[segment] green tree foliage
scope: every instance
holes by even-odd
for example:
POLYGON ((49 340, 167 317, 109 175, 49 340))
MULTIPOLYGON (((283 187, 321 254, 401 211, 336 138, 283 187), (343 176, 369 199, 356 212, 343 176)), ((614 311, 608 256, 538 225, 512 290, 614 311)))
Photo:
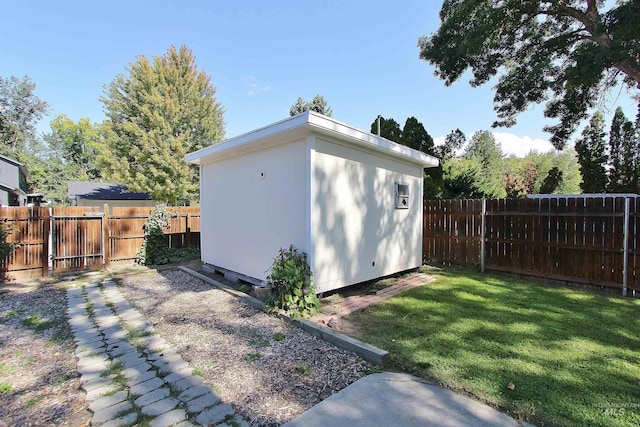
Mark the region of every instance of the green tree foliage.
POLYGON ((118 75, 105 89, 102 99, 107 119, 104 131, 109 154, 104 159, 107 179, 125 184, 133 191, 150 193, 154 199, 174 204, 180 200, 196 197, 198 190, 198 171, 195 166, 186 164, 184 154, 207 146, 222 139, 224 135, 223 107, 215 100, 215 89, 206 73, 197 68, 194 55, 186 46, 178 48, 172 47, 162 56, 154 57, 152 61, 143 55, 138 56, 136 61, 127 67, 127 73, 118 75))
POLYGON ((434 154, 434 143, 433 139, 426 130, 421 122, 420 122, 413 116, 406 120, 401 136, 400 141, 401 144, 422 152, 432 155, 434 154))
POLYGON ((520 198, 524 197, 528 194, 531 194, 535 192, 535 186, 538 175, 536 164, 532 162, 527 162, 521 170, 509 172, 505 175, 505 189, 507 198, 520 198))
POLYGON ((4 78, 0 76, 0 153, 21 160, 20 154, 24 152, 31 140, 36 139, 36 124, 48 110, 48 104, 40 99, 34 94, 36 86, 27 75, 21 79, 14 76, 4 78))
POLYGON ((551 143, 558 148, 562 148, 581 121, 587 118, 588 110, 596 105, 602 93, 618 84, 622 78, 627 86, 640 89, 640 3, 636 0, 620 0, 615 2, 570 0, 565 1, 479 0, 444 0, 440 13, 441 25, 434 34, 419 39, 420 57, 436 67, 435 74, 449 86, 470 69, 474 75, 469 84, 475 87, 486 83, 499 74, 495 89, 494 104, 498 119, 493 126, 512 126, 517 116, 531 105, 546 102, 545 116, 559 120, 557 124, 544 128, 552 134, 551 143))
POLYGON ((617 108, 615 112, 610 129, 609 136, 609 183, 607 188, 609 192, 616 193, 636 193, 640 190, 638 179, 638 172, 640 172, 640 140, 637 133, 636 126, 629 120, 625 116, 621 108, 617 108))
POLYGON ((447 160, 455 156, 456 152, 461 149, 465 145, 466 141, 466 137, 464 133, 459 129, 455 129, 450 132, 445 138, 444 144, 436 147, 436 155, 443 160, 447 160))
POLYGON ((577 141, 575 145, 583 181, 581 185, 582 191, 586 193, 605 193, 608 181, 606 171, 607 158, 604 125, 604 120, 602 114, 598 112, 592 116, 589 125, 582 131, 582 138, 577 141))
POLYGON ((472 136, 465 150, 463 157, 468 160, 474 160, 478 162, 479 168, 479 177, 480 186, 486 198, 500 198, 506 196, 505 183, 504 179, 506 172, 503 160, 504 156, 500 145, 495 139, 492 133, 488 131, 477 131, 472 136))
POLYGON ((389 119, 380 116, 376 118, 371 125, 371 133, 378 135, 378 119, 380 123, 380 136, 384 138, 430 155, 434 155, 435 151, 433 138, 429 134, 424 127, 425 126, 413 116, 407 119, 405 123, 404 128, 400 129, 400 124, 391 118, 389 119))
POLYGON ((563 180, 563 173, 558 167, 554 167, 550 169, 541 186, 539 192, 541 194, 552 194, 556 192, 563 180))
POLYGON ((303 99, 300 96, 296 101, 291 107, 289 111, 290 117, 306 111, 313 111, 322 114, 326 116, 331 117, 333 112, 331 107, 328 104, 324 96, 318 94, 309 102, 307 102, 303 99))
POLYGON ((81 118, 77 123, 63 114, 58 114, 51 123, 51 133, 45 136, 54 157, 63 161, 69 168, 75 180, 98 181, 102 175, 98 165, 98 158, 99 152, 103 151, 104 142, 102 125, 96 123, 92 124, 89 118, 81 118))
POLYGON ((371 133, 378 135, 378 119, 380 124, 380 136, 394 142, 400 142, 402 135, 402 131, 398 122, 397 122, 392 118, 386 119, 380 115, 371 125, 371 133))

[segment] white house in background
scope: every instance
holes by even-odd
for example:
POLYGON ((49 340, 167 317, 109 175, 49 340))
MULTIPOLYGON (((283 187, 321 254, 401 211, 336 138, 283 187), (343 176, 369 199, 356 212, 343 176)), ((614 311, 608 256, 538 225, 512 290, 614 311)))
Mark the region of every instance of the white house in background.
POLYGON ((280 248, 288 248, 290 244, 307 253, 319 293, 418 267, 422 262, 423 182, 423 168, 438 166, 436 158, 352 127, 346 124, 313 112, 303 113, 187 155, 186 160, 200 165, 201 249, 203 262, 221 270, 229 270, 259 281, 265 281, 269 269, 280 248))

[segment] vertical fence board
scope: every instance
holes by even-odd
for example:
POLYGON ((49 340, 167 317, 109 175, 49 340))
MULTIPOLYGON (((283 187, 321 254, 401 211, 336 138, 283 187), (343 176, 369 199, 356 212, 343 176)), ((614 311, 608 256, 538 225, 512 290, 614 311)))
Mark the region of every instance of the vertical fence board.
MULTIPOLYGON (((487 211, 485 222, 485 256, 486 268, 496 270, 547 278, 618 288, 622 288, 624 228, 624 198, 603 197, 599 198, 565 197, 555 198, 509 200, 505 199, 491 199, 486 201, 487 211)), ((424 200, 423 243, 423 261, 478 265, 480 257, 481 215, 481 200, 424 200)), ((640 202, 635 198, 631 198, 628 242, 629 248, 627 280, 629 291, 640 291, 640 211, 640 202)))

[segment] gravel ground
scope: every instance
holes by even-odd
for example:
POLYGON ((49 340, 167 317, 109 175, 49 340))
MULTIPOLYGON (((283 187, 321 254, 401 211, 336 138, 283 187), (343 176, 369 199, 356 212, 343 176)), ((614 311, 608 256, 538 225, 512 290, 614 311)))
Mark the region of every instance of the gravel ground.
POLYGON ((352 353, 340 349, 308 334, 272 315, 268 315, 240 302, 233 297, 179 270, 163 270, 121 277, 122 290, 131 303, 147 316, 158 332, 226 402, 231 403, 242 416, 256 426, 278 426, 288 421, 363 376, 371 369, 371 365, 352 353))
POLYGON ((75 348, 66 318, 65 290, 50 286, 27 285, 13 286, 7 293, 0 294, 0 426, 76 426, 88 425, 91 415, 86 409, 83 391, 79 389, 80 383, 73 352, 75 348))

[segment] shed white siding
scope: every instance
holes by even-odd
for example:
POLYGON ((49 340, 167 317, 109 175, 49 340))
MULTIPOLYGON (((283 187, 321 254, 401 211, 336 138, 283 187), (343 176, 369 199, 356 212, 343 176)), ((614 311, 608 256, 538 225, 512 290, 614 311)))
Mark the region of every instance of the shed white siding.
POLYGON ((306 148, 305 139, 292 142, 201 165, 201 251, 204 262, 262 280, 266 279, 267 273, 279 249, 291 244, 305 251, 306 230, 304 201, 306 192, 306 148))
POLYGON ((202 260, 206 263, 265 281, 269 269, 280 248, 286 248, 291 244, 308 254, 318 292, 323 292, 417 267, 421 265, 423 167, 437 166, 437 159, 313 112, 307 112, 187 155, 188 161, 200 164, 201 238, 202 260), (409 206, 405 209, 396 209, 396 183, 406 184, 409 191, 409 206))
POLYGON ((357 148, 347 146, 337 140, 316 138, 313 172, 312 203, 312 234, 315 240, 313 263, 314 276, 319 291, 326 291, 421 266, 422 204, 423 170, 421 166, 364 151, 357 148), (410 204, 408 209, 395 209, 395 183, 407 183, 410 189, 410 204))

